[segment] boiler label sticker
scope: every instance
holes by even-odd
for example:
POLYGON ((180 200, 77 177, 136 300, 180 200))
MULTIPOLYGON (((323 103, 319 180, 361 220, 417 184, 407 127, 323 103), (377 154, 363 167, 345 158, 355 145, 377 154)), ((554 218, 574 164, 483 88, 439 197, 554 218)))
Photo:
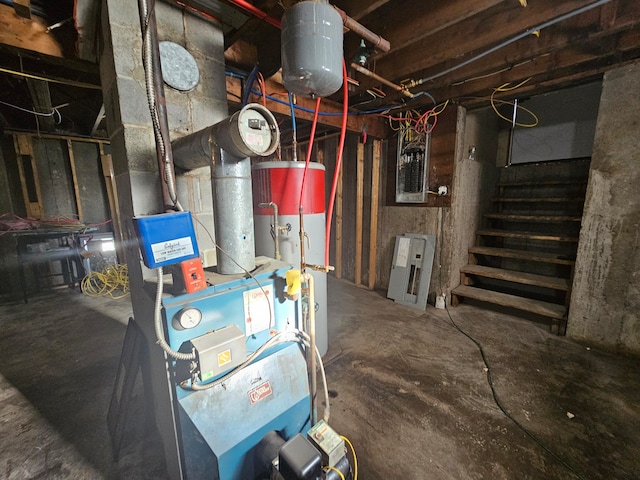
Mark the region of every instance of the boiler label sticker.
POLYGON ((251 404, 254 404, 262 400, 272 394, 272 389, 270 384, 268 381, 256 387, 248 392, 251 404))
POLYGON ((194 251, 191 237, 184 237, 182 238, 152 244, 151 247, 155 263, 160 263, 173 260, 179 258, 189 256, 194 254, 194 251))
POLYGON ((245 324, 245 332, 247 336, 261 332, 270 328, 274 318, 274 306, 273 284, 269 284, 262 287, 249 290, 243 292, 244 302, 245 324))

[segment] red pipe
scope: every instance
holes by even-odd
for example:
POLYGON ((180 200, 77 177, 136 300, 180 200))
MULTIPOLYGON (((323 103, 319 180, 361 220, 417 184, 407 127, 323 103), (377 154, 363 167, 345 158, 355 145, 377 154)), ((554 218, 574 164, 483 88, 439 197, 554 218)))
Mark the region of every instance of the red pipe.
POLYGON ((343 59, 343 114, 340 138, 338 151, 332 186, 327 214, 326 225, 325 252, 325 266, 329 266, 329 249, 332 217, 337 186, 342 160, 344 150, 344 146, 347 128, 348 110, 348 89, 346 65, 345 61, 343 59))
POLYGON ((277 19, 270 16, 266 13, 245 0, 228 0, 226 1, 253 15, 271 25, 277 28, 281 29, 281 22, 277 19))
POLYGON ((299 204, 299 209, 302 209, 302 204, 305 187, 307 173, 310 161, 316 129, 319 112, 320 107, 321 97, 317 97, 316 102, 314 116, 312 124, 305 165, 302 182, 301 189, 299 204))

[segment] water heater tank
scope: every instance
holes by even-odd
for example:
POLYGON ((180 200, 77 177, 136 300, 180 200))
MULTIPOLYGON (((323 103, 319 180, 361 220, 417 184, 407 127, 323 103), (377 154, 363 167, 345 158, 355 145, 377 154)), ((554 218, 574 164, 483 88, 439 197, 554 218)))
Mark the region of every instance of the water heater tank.
MULTIPOLYGON (((279 214, 278 223, 283 228, 278 237, 278 245, 282 260, 298 268, 300 263, 299 210, 300 194, 305 166, 304 162, 274 161, 254 164, 252 174, 256 254, 273 257, 275 252, 275 235, 273 218, 274 210, 260 206, 273 201, 278 207, 279 214)), ((303 199, 304 228, 310 240, 305 246, 305 260, 310 264, 323 265, 326 229, 325 224, 325 166, 311 161, 307 174, 303 199)), ((310 271, 315 283, 316 343, 321 355, 326 355, 328 348, 327 281, 326 272, 310 271)))
POLYGON ((343 22, 337 11, 327 3, 319 1, 302 1, 292 6, 284 15, 282 21, 281 51, 283 84, 291 93, 307 97, 325 97, 336 92, 342 84, 343 22))

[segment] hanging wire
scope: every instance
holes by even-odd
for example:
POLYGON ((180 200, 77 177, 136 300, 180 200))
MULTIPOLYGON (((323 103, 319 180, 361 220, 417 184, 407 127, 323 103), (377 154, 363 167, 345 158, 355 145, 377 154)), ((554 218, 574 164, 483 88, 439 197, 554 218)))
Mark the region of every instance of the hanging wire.
POLYGON ((523 107, 516 102, 518 101, 508 102, 510 101, 497 100, 494 98, 496 93, 501 92, 507 92, 515 90, 521 87, 531 80, 532 77, 530 77, 513 86, 508 86, 513 82, 508 82, 494 89, 490 97, 490 101, 492 108, 498 117, 512 124, 512 126, 516 126, 526 128, 532 128, 538 125, 539 120, 535 113, 525 107, 523 107), (514 110, 514 117, 509 118, 499 112, 497 108, 496 103, 512 105, 514 110), (529 114, 533 119, 531 123, 521 123, 516 121, 516 116, 518 109, 519 109, 529 114))
POLYGON ((51 112, 47 113, 39 112, 21 107, 4 101, 0 101, 0 104, 16 109, 23 112, 31 114, 37 117, 54 117, 55 124, 59 125, 61 122, 61 114, 57 108, 53 108, 51 112))

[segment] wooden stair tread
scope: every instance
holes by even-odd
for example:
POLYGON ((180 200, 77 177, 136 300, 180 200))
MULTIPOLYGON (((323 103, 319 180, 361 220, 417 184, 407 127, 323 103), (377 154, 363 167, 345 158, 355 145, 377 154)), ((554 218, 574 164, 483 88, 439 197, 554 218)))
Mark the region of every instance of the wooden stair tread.
POLYGON ((569 185, 573 185, 586 186, 588 179, 587 177, 584 177, 571 180, 550 180, 528 181, 523 181, 501 182, 496 185, 500 187, 535 186, 546 186, 569 185))
POLYGON ((528 215, 514 214, 494 213, 484 215, 487 218, 504 220, 521 221, 544 222, 581 222, 581 217, 577 216, 555 215, 528 215))
POLYGON ((563 235, 546 234, 533 232, 515 231, 510 231, 494 229, 485 229, 475 232, 481 236, 491 236, 511 238, 519 238, 537 240, 569 242, 578 243, 578 237, 563 235))
POLYGON ((563 319, 566 314, 566 308, 565 306, 517 296, 469 286, 461 285, 452 290, 453 295, 477 300, 526 311, 547 317, 557 319, 563 319))
POLYGON ((568 291, 570 285, 568 279, 548 276, 517 271, 478 265, 469 264, 461 268, 461 273, 479 276, 523 284, 536 286, 558 290, 568 291))
POLYGON ((522 250, 499 248, 494 247, 474 246, 469 249, 469 253, 498 257, 518 259, 564 265, 575 265, 575 260, 562 258, 557 254, 541 252, 522 250))
POLYGON ((584 202, 584 198, 572 196, 573 197, 497 197, 492 199, 492 201, 497 202, 503 202, 526 203, 556 203, 579 202, 584 202))

